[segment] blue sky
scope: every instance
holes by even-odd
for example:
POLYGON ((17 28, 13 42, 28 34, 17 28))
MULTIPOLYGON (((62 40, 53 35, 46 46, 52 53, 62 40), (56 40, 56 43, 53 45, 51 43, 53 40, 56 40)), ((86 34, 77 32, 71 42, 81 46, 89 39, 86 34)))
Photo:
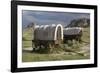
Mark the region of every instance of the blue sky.
POLYGON ((48 11, 50 12, 46 11, 36 11, 30 10, 32 11, 28 10, 23 10, 22 13, 22 23, 23 27, 24 27, 33 22, 39 25, 44 24, 42 25, 49 24, 63 24, 61 25, 65 26, 69 24, 71 20, 81 18, 90 18, 90 14, 88 13, 78 13, 64 12, 54 12, 48 11))

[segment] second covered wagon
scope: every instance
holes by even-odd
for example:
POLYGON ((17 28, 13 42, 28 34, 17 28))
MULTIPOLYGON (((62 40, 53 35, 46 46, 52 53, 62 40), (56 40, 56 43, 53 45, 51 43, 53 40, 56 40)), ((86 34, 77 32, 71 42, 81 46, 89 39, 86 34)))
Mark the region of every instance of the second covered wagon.
POLYGON ((83 33, 83 29, 80 27, 67 27, 69 28, 64 28, 63 32, 64 38, 64 42, 67 40, 73 40, 74 39, 78 41, 81 41, 81 38, 83 33))

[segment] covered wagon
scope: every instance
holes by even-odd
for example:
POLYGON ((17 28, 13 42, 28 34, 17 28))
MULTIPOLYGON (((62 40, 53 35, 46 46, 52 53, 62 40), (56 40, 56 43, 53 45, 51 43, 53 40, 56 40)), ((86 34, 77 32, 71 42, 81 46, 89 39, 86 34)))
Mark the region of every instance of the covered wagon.
POLYGON ((68 28, 64 28, 63 32, 64 36, 64 42, 67 40, 73 40, 74 39, 78 41, 81 41, 81 38, 83 29, 80 27, 70 27, 68 28))
MULTIPOLYGON (((40 25, 36 26, 35 24, 33 34, 34 38, 33 36, 33 41, 32 41, 34 44, 35 48, 40 47, 38 48, 44 47, 45 48, 52 47, 56 45, 60 45, 58 44, 62 43, 63 37, 63 26, 60 24, 54 25, 56 24, 51 24, 53 25, 42 25, 38 26, 40 25)), ((34 48, 34 47, 33 46, 33 48, 34 48)))

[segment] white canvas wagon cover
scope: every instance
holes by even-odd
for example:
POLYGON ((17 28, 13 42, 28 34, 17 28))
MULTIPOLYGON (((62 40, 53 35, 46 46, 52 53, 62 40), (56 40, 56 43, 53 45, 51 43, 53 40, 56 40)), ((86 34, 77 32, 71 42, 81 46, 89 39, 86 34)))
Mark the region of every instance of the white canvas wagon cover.
POLYGON ((63 33, 64 31, 64 35, 75 35, 79 34, 82 30, 82 28, 80 27, 72 27, 68 28, 64 28, 63 33))
POLYGON ((44 25, 36 26, 34 32, 34 39, 37 40, 57 40, 57 37, 60 36, 60 39, 63 40, 63 26, 60 24, 54 25, 56 24, 51 24, 53 25, 44 25), (59 35, 58 33, 59 31, 59 35))

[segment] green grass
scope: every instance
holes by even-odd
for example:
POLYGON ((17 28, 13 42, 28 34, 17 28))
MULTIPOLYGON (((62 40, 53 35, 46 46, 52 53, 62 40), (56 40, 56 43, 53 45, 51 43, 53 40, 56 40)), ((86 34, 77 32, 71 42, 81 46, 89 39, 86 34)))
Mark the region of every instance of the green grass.
POLYGON ((23 43, 23 48, 32 47, 32 28, 28 29, 23 30, 23 34, 22 41, 23 39, 22 45, 23 43))
MULTIPOLYGON (((22 61, 25 62, 29 62, 44 61, 50 61, 65 60, 73 60, 84 59, 88 59, 91 57, 89 55, 85 56, 80 55, 75 53, 69 52, 67 50, 67 52, 64 50, 70 49, 76 51, 76 52, 80 50, 80 48, 90 44, 90 28, 88 27, 89 28, 85 28, 83 29, 82 42, 80 43, 74 40, 73 41, 69 41, 69 42, 65 44, 61 44, 59 48, 54 48, 52 51, 52 53, 46 53, 48 49, 45 48, 43 51, 43 49, 38 51, 39 52, 32 52, 34 53, 27 51, 23 51, 22 54, 22 61), (62 49, 63 48, 65 49, 62 49)), ((27 48, 30 47, 28 48, 32 47, 32 28, 28 29, 27 28, 24 32, 23 30, 23 38, 22 36, 23 40, 23 48, 27 48)))
POLYGON ((22 45, 23 43, 23 48, 31 47, 32 45, 32 41, 23 41, 22 45))
POLYGON ((83 31, 82 40, 87 43, 90 43, 90 27, 86 28, 84 28, 83 31))
POLYGON ((77 54, 73 55, 71 54, 73 53, 65 54, 67 53, 61 54, 42 54, 36 53, 32 53, 28 52, 30 53, 26 52, 23 52, 23 54, 22 61, 25 62, 31 62, 44 61, 51 61, 64 60, 71 60, 84 59, 89 59, 89 56, 82 56, 77 54))
POLYGON ((30 41, 32 40, 32 36, 33 32, 32 34, 32 28, 28 28, 24 30, 23 31, 23 37, 22 37, 24 42, 25 41, 27 40, 30 41))

